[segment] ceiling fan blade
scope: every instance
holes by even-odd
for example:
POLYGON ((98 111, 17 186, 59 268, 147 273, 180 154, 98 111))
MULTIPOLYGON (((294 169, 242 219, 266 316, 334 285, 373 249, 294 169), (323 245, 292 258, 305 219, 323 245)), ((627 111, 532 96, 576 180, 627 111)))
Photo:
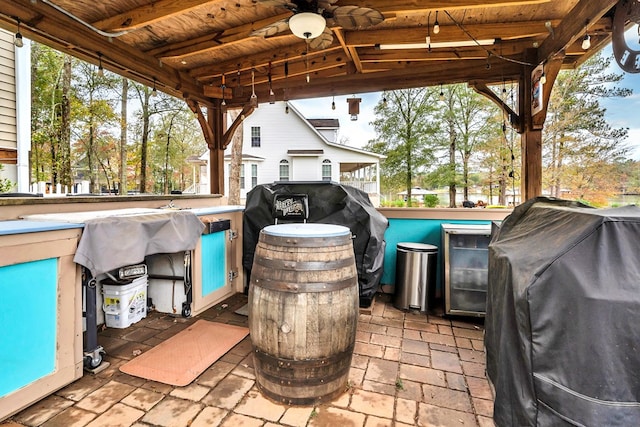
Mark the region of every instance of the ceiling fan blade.
POLYGON ((381 12, 375 9, 365 7, 351 6, 339 6, 332 10, 334 21, 343 28, 348 30, 367 28, 378 24, 384 21, 384 17, 381 12))
POLYGON ((325 28, 325 30, 317 37, 309 41, 309 48, 313 50, 322 50, 330 47, 333 42, 333 31, 329 28, 325 28))
POLYGON ((250 33, 250 36, 259 37, 270 37, 285 31, 289 29, 288 18, 286 18, 275 22, 254 31, 250 33))
POLYGON ((335 4, 338 0, 318 0, 318 8, 323 9, 328 9, 331 5, 335 4))
POLYGON ((267 6, 280 7, 284 7, 290 9, 295 8, 296 6, 292 1, 288 0, 257 0, 257 2, 263 5, 267 6))

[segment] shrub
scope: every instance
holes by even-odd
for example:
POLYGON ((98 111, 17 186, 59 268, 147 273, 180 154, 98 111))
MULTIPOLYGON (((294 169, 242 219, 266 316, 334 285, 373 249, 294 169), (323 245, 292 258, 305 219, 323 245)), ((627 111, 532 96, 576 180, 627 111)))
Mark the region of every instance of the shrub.
POLYGON ((425 195, 423 199, 424 201, 424 206, 427 207, 433 208, 437 206, 439 202, 439 199, 437 195, 433 194, 428 194, 430 195, 425 195))

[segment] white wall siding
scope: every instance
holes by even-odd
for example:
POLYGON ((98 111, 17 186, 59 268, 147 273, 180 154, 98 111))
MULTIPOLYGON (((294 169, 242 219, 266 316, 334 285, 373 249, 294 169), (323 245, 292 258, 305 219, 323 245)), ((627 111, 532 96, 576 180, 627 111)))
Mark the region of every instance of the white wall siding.
POLYGON ((16 101, 15 68, 15 47, 13 43, 14 34, 0 29, 0 147, 4 148, 17 149, 16 101))

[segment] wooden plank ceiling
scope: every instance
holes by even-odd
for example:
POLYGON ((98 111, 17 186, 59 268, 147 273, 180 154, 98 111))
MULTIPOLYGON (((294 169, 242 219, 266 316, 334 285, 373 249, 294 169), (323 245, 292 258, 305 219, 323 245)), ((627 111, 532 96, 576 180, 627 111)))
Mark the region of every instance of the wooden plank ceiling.
POLYGON ((245 105, 254 90, 260 103, 270 101, 270 88, 276 100, 306 98, 465 82, 493 83, 516 80, 522 74, 524 58, 537 57, 537 62, 550 61, 560 53, 565 68, 576 66, 610 40, 614 1, 586 0, 320 0, 320 5, 329 5, 328 11, 344 6, 375 8, 385 18, 382 22, 366 28, 344 28, 334 19, 327 20, 332 41, 322 48, 315 48, 293 35, 285 24, 282 31, 268 37, 253 36, 254 31, 294 15, 293 4, 280 0, 0 0, 0 26, 15 33, 19 19, 21 34, 97 64, 99 60, 106 68, 179 97, 184 97, 209 105, 219 103, 223 93, 228 106, 245 105), (425 43, 428 32, 433 45, 431 49, 383 49, 390 44, 425 43), (435 47, 439 42, 468 42, 465 47, 435 47), (582 38, 587 30, 591 38, 591 50, 581 49, 582 38), (473 40, 495 39, 495 43, 484 46, 474 45, 473 40), (433 27, 436 17, 441 30, 436 34, 433 27))

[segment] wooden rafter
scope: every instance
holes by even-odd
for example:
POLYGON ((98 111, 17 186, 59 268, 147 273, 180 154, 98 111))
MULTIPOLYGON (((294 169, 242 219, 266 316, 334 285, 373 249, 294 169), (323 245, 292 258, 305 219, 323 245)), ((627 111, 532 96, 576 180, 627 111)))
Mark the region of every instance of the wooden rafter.
POLYGON ((554 30, 554 37, 548 37, 540 46, 538 50, 538 63, 551 60, 557 54, 562 52, 584 35, 586 28, 602 18, 619 0, 581 0, 554 30))
POLYGON ((201 6, 208 4, 213 4, 221 0, 160 0, 136 8, 128 11, 93 23, 94 26, 103 30, 112 32, 126 30, 134 30, 177 15, 182 14, 201 6))
POLYGON ((448 10, 511 6, 530 5, 547 3, 551 0, 491 0, 487 1, 481 0, 436 0, 432 1, 396 0, 392 1, 384 0, 367 0, 359 3, 360 6, 373 8, 378 10, 383 13, 397 13, 436 10, 448 10))

